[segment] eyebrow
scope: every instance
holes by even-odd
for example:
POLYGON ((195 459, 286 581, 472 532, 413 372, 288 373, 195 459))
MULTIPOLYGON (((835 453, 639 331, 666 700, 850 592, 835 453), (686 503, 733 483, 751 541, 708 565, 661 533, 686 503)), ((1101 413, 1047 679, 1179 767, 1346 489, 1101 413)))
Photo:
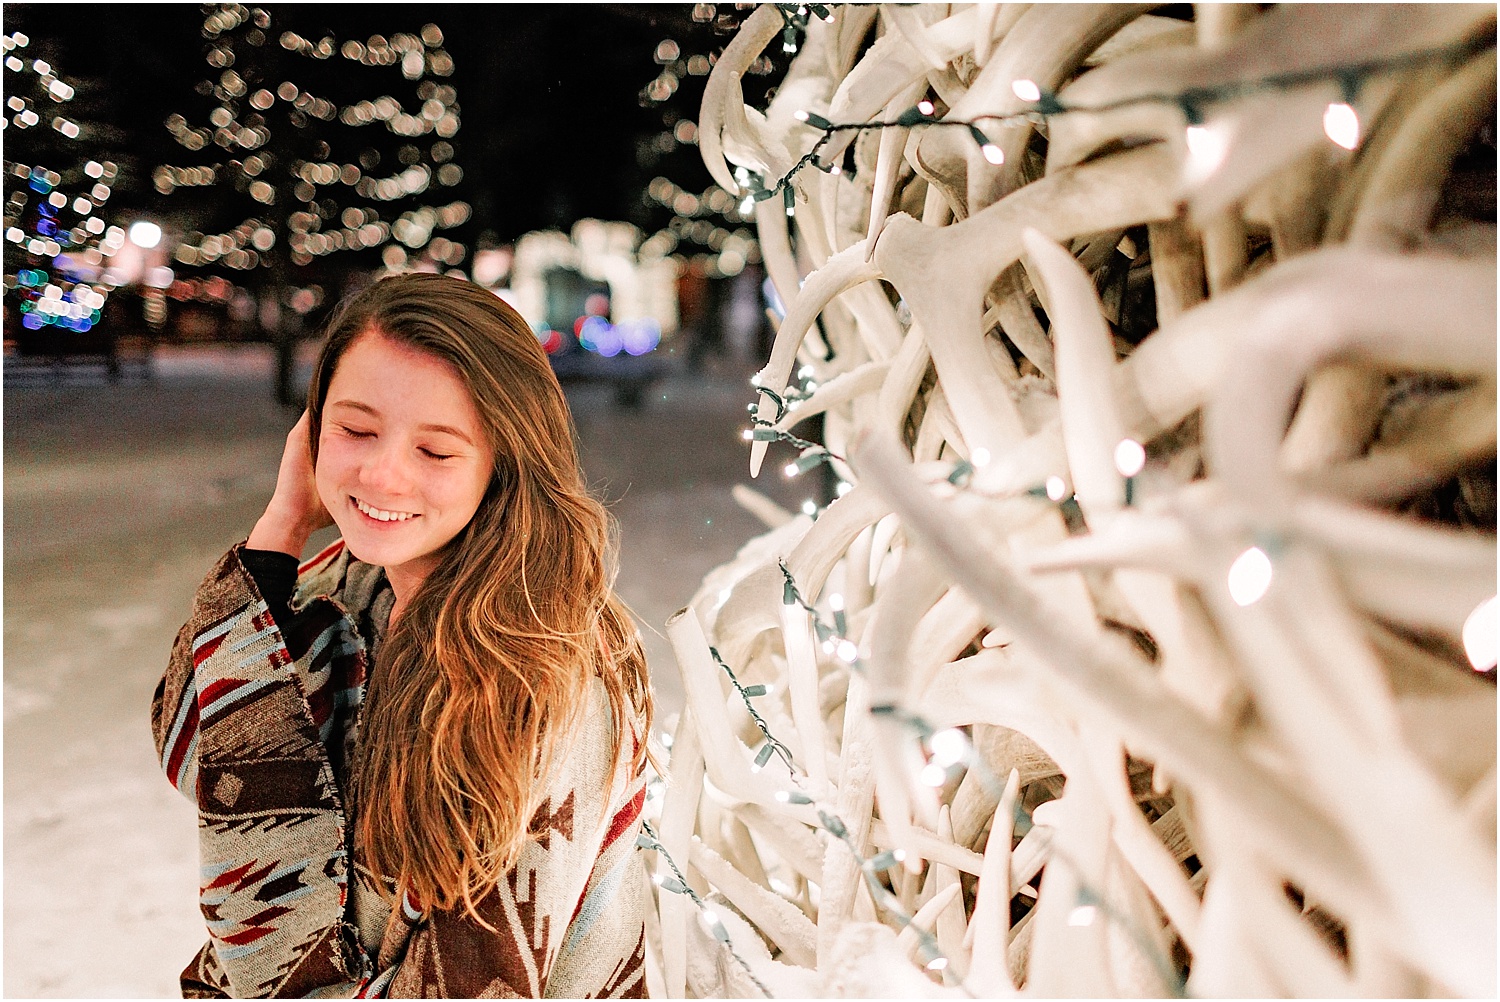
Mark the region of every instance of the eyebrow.
MULTIPOLYGON (((473 442, 465 433, 451 426, 427 423, 418 426, 418 430, 451 435, 472 446, 473 442)), ((382 415, 374 408, 361 402, 350 400, 338 400, 327 405, 330 409, 334 407, 344 407, 356 410, 377 418, 382 415)))

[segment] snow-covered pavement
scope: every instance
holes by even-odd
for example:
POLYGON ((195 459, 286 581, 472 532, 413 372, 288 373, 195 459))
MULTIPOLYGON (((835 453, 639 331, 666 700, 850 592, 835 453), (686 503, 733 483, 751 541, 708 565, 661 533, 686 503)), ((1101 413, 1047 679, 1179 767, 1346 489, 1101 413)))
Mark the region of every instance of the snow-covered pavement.
MULTIPOLYGON (((57 387, 6 387, 4 394, 4 992, 9 997, 156 997, 177 995, 177 974, 205 938, 197 904, 194 812, 157 771, 149 730, 149 700, 197 582, 221 552, 246 534, 270 495, 286 430, 297 416, 270 403, 270 354, 264 347, 179 349, 159 356, 155 380, 107 385, 101 380, 57 387)), ((618 590, 647 625, 657 628, 691 596, 703 574, 763 527, 731 501, 731 486, 747 480, 746 447, 738 438, 750 393, 743 374, 670 378, 657 385, 640 411, 619 411, 605 385, 569 387, 587 475, 610 501, 621 526, 622 556, 618 590)), ((681 705, 676 667, 664 638, 648 630, 646 636, 663 717, 681 705)), ((807 489, 777 478, 755 485, 792 508, 807 489)))

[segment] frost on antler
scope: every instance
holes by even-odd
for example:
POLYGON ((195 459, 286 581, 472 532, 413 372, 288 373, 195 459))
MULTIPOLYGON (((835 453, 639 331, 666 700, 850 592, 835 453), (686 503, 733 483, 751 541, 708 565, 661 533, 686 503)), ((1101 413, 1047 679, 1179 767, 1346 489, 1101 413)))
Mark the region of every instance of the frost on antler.
POLYGON ((767 270, 787 310, 756 388, 750 463, 838 483, 825 509, 793 516, 744 488, 742 499, 772 527, 710 576, 668 630, 686 681, 666 782, 649 806, 658 888, 646 963, 653 995, 924 996, 1493 995, 1496 987, 1496 557, 1495 8, 1485 5, 1199 7, 1195 21, 1154 15, 1155 5, 762 6, 719 60, 704 95, 702 150, 715 177, 749 176, 767 270), (768 109, 745 108, 737 77, 767 44, 806 28, 802 49, 768 109), (822 417, 822 443, 797 438, 812 416, 822 417))

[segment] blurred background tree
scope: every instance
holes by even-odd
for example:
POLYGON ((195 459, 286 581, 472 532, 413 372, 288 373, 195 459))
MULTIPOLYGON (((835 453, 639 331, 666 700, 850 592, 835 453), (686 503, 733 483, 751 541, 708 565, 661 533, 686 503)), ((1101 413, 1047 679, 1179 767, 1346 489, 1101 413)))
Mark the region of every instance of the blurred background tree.
POLYGON ((105 273, 105 256, 125 243, 125 230, 112 224, 108 204, 119 167, 108 155, 112 130, 96 121, 98 81, 66 78, 54 63, 56 57, 19 30, 0 37, 4 52, 5 112, 0 124, 4 131, 5 217, 4 263, 7 333, 34 355, 98 345, 99 338, 87 336, 101 320, 112 286, 105 273))
POLYGON ((168 116, 165 127, 196 165, 163 164, 152 173, 155 191, 188 202, 195 227, 181 235, 174 263, 200 279, 192 288, 216 299, 236 293, 202 279, 216 276, 249 289, 256 300, 253 315, 241 305, 237 320, 255 325, 278 346, 277 399, 296 404, 292 370, 295 345, 309 325, 307 315, 338 298, 358 275, 410 265, 436 271, 463 264, 469 248, 441 234, 469 222, 472 207, 453 190, 463 179, 454 141, 461 124, 452 57, 443 47, 443 31, 434 23, 394 34, 341 38, 325 25, 323 11, 205 4, 202 29, 210 75, 196 84, 197 107, 168 116))

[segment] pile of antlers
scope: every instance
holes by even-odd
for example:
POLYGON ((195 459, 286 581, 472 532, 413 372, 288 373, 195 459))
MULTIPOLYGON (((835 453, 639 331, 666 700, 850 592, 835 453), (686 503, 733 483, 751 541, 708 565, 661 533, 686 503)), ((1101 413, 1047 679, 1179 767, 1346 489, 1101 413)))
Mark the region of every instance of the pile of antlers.
POLYGON ((705 89, 699 143, 718 184, 753 201, 766 269, 786 307, 770 360, 758 376, 750 470, 792 442, 791 474, 827 464, 838 498, 812 514, 790 514, 747 489, 741 499, 769 523, 668 625, 687 693, 644 837, 657 877, 646 970, 653 996, 1493 995, 1496 987, 1495 455, 1496 451, 1495 7, 1488 5, 1199 5, 1192 21, 1153 15, 1154 4, 814 7, 800 52, 765 112, 745 107, 740 77, 797 16, 782 6, 757 8, 719 59, 705 89), (817 416, 821 445, 793 433, 817 416))

